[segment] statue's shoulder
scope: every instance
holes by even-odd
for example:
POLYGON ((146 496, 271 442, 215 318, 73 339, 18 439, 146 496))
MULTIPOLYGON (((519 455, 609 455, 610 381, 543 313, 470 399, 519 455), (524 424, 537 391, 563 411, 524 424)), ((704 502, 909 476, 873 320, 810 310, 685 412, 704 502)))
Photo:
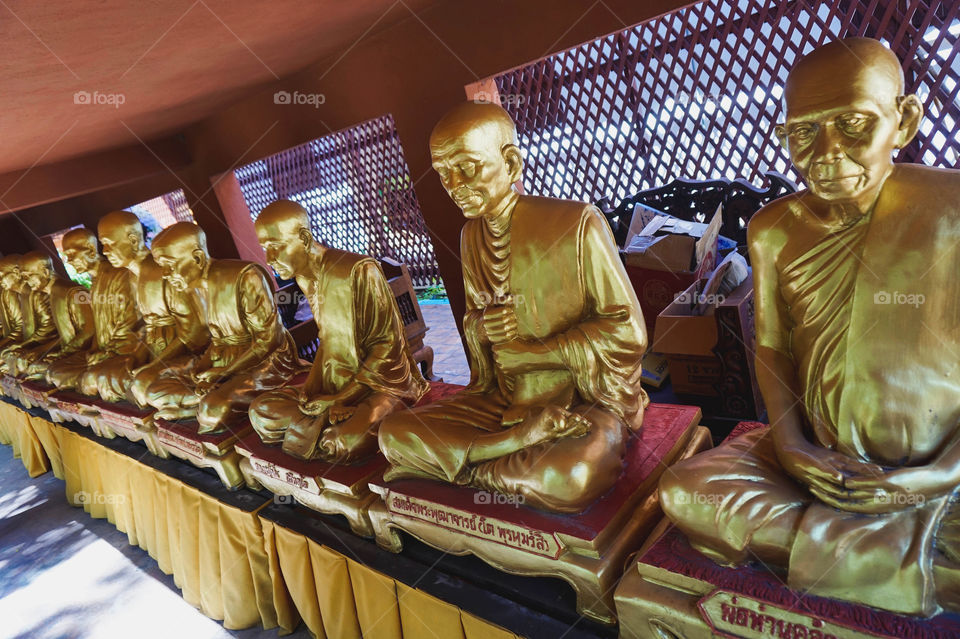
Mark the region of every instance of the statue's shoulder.
POLYGON ((530 217, 537 219, 550 219, 568 221, 573 222, 587 214, 598 211, 593 205, 580 201, 569 200, 527 195, 521 195, 517 202, 514 215, 530 217))
MULTIPOLYGON (((912 197, 920 197, 921 201, 938 199, 947 196, 956 197, 960 192, 960 170, 927 166, 918 164, 901 163, 895 165, 895 170, 888 179, 888 183, 893 183, 897 189, 901 189, 912 197)), ((960 212, 960 207, 953 206, 954 209, 960 212)))

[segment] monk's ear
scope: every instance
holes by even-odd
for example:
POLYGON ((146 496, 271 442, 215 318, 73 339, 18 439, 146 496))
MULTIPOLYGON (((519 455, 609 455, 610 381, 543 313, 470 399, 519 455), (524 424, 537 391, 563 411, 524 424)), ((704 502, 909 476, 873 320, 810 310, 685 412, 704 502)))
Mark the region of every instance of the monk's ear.
POLYGON ((206 266, 208 258, 206 254, 203 250, 199 248, 195 248, 192 252, 192 256, 196 264, 202 268, 206 266))
POLYGON ((311 231, 306 227, 301 226, 298 232, 298 236, 300 240, 303 244, 304 248, 309 251, 313 241, 313 237, 311 231))
POLYGON ((895 148, 900 149, 907 145, 914 137, 918 131, 923 115, 923 107, 916 95, 912 94, 904 96, 898 96, 897 101, 898 111, 900 114, 900 121, 897 136, 895 142, 895 148))
POLYGON ((507 165, 510 182, 513 183, 520 181, 522 177, 524 162, 522 154, 519 148, 513 144, 508 144, 503 147, 501 151, 504 159, 507 165))
POLYGON ((789 152, 787 133, 785 124, 777 124, 774 128, 774 133, 782 147, 789 152))

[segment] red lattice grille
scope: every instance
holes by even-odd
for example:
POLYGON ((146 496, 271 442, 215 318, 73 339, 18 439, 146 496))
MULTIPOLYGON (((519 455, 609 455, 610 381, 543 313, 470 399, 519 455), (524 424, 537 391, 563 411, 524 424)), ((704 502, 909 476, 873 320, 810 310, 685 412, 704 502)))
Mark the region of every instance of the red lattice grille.
POLYGON ((788 70, 799 57, 827 41, 849 36, 868 36, 884 40, 904 63, 907 91, 919 94, 927 115, 917 139, 900 153, 899 159, 955 168, 960 151, 958 106, 960 3, 931 0, 870 0, 821 2, 744 0, 707 0, 495 77, 502 104, 514 116, 528 164, 524 186, 531 193, 593 201, 608 197, 614 204, 629 195, 682 177, 694 179, 743 178, 756 182, 771 169, 799 180, 771 130, 782 118, 780 99, 788 70))
POLYGON ((281 198, 297 201, 309 211, 315 237, 326 245, 379 258, 389 257, 408 265, 415 286, 429 286, 440 282, 433 246, 428 235, 392 116, 386 115, 290 149, 237 169, 236 174, 246 202, 254 218, 270 203, 281 198))

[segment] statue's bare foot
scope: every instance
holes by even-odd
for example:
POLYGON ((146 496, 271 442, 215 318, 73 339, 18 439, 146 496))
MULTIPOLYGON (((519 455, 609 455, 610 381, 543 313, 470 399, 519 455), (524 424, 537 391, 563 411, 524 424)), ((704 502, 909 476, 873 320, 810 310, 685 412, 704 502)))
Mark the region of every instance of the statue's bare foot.
POLYGON ((305 427, 298 428, 294 426, 290 426, 285 433, 282 448, 283 452, 296 458, 303 460, 309 460, 313 458, 318 451, 317 446, 320 435, 320 425, 310 424, 305 427))
POLYGON ((319 446, 321 456, 326 460, 341 463, 350 463, 372 454, 377 450, 378 444, 376 434, 370 427, 352 426, 344 424, 327 427, 322 435, 319 446))
POLYGON ((518 428, 524 429, 524 434, 530 446, 566 438, 577 438, 586 435, 591 427, 591 422, 581 415, 557 406, 542 407, 538 412, 531 411, 528 417, 518 428))

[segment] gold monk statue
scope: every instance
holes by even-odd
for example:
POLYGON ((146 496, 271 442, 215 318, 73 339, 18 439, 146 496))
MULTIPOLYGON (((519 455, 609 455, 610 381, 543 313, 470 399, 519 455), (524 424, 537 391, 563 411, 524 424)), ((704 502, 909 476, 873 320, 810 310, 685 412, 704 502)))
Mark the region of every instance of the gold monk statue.
MULTIPOLYGON (((88 298, 93 315, 95 339, 90 349, 81 351, 53 362, 47 372, 47 381, 60 389, 77 389, 85 395, 100 396, 108 401, 119 401, 125 398, 130 367, 142 356, 142 347, 137 331, 142 321, 136 306, 130 271, 118 269, 105 262, 98 251, 96 236, 84 227, 66 232, 62 241, 62 249, 68 263, 79 273, 88 273, 93 283, 88 298)), ((100 228, 101 234, 108 238, 111 229, 100 228)))
POLYGON ((377 451, 377 429, 384 416, 404 407, 404 401, 416 402, 429 390, 409 351, 393 294, 376 259, 322 246, 312 236, 307 211, 295 202, 280 200, 267 206, 256 219, 256 233, 271 265, 283 279, 295 278, 309 301, 319 332, 320 346, 306 381, 301 387, 287 387, 260 395, 250 407, 250 422, 266 444, 282 443, 283 451, 302 460, 320 456, 332 461, 354 461, 377 451))
POLYGON ((116 370, 117 374, 126 377, 109 383, 109 387, 129 387, 129 398, 142 407, 147 405, 147 387, 161 376, 188 375, 190 366, 209 341, 209 334, 204 319, 204 313, 190 305, 190 298, 178 294, 163 280, 161 270, 146 247, 142 224, 135 214, 125 211, 115 211, 100 219, 98 228, 104 255, 115 268, 128 270, 132 279, 138 311, 144 322, 141 337, 142 348, 138 356, 130 361, 130 367, 116 370))
POLYGON ((892 162, 892 154, 915 137, 923 112, 917 96, 903 94, 903 75, 897 58, 877 40, 848 38, 821 47, 799 61, 788 76, 785 94, 786 122, 776 130, 808 188, 770 204, 755 215, 748 228, 757 302, 757 373, 772 425, 675 465, 661 480, 661 499, 665 512, 699 550, 721 563, 736 564, 754 559, 786 569, 790 587, 906 614, 931 615, 942 609, 960 610, 960 512, 954 500, 960 482, 960 394, 957 266, 960 256, 960 172, 892 162))
POLYGON ((435 126, 430 139, 431 159, 445 189, 467 219, 460 238, 467 309, 463 322, 472 380, 465 391, 451 398, 387 417, 380 428, 380 448, 392 466, 384 478, 424 477, 516 496, 530 506, 558 512, 580 512, 609 490, 619 477, 629 431, 639 429, 648 399, 641 385, 641 359, 646 347, 646 335, 639 304, 620 260, 609 225, 596 208, 585 203, 521 195, 512 187, 521 177, 523 165, 513 121, 498 105, 468 102, 453 109, 435 126))
POLYGON ((17 277, 15 287, 18 292, 19 305, 23 328, 18 340, 5 343, 0 351, 0 372, 17 376, 19 356, 24 348, 29 349, 43 344, 56 337, 49 308, 49 297, 46 293, 33 289, 29 283, 27 266, 33 263, 38 253, 29 253, 18 257, 16 265, 13 269, 17 277))
POLYGON ((200 433, 220 432, 246 420, 250 403, 261 393, 281 387, 306 367, 299 359, 293 339, 280 321, 268 275, 260 265, 238 260, 212 259, 208 252, 205 233, 196 224, 181 222, 164 229, 153 241, 151 251, 168 285, 187 297, 195 296, 199 302, 193 307, 204 310, 212 341, 195 364, 190 375, 162 376, 147 387, 147 402, 158 409, 157 416, 164 419, 196 418, 200 433))
POLYGON ((20 254, 12 254, 0 258, 0 311, 2 315, 3 335, 0 339, 0 352, 20 342, 23 337, 25 327, 21 299, 21 292, 23 285, 19 268, 20 254))
POLYGON ((93 319, 86 288, 57 275, 51 257, 38 252, 30 252, 21 259, 22 274, 30 291, 32 311, 35 319, 35 326, 32 336, 16 350, 16 374, 29 379, 44 379, 49 363, 89 347, 93 337, 93 319))

